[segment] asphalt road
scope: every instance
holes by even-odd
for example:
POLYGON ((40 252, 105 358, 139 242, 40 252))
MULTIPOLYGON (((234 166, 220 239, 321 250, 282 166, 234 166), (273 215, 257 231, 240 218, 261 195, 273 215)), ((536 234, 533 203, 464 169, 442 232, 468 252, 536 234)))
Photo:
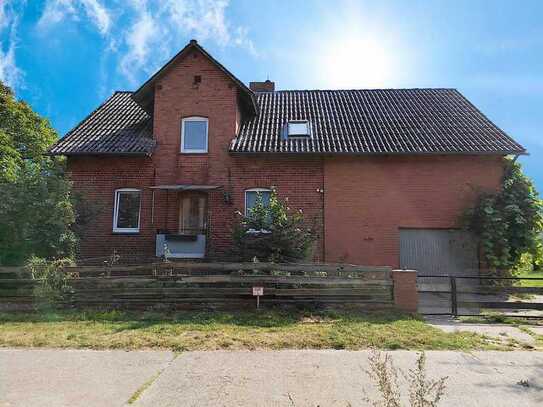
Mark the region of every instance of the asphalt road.
MULTIPOLYGON (((0 349, 0 406, 50 407, 61 406, 127 406, 131 395, 139 394, 132 406, 313 406, 365 406, 364 397, 375 397, 375 388, 366 374, 368 352, 330 351, 227 352, 188 352, 177 355, 170 352, 81 351, 73 350, 26 350, 0 349)), ((505 406, 543 406, 543 352, 482 352, 464 353, 448 351, 427 352, 429 377, 449 376, 446 393, 441 406, 505 406)), ((417 356, 415 352, 396 351, 390 352, 397 366, 405 370, 412 368, 417 356)))

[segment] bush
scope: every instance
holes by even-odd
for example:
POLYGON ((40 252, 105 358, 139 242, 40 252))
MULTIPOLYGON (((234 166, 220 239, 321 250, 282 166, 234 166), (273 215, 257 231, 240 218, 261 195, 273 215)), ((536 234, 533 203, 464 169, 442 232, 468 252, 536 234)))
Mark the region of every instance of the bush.
POLYGON ((65 267, 74 265, 73 260, 68 258, 49 261, 45 259, 36 257, 31 257, 24 267, 31 273, 33 279, 37 281, 34 291, 34 295, 38 303, 44 303, 53 304, 58 301, 63 299, 65 294, 70 290, 69 280, 73 276, 63 270, 65 267))
POLYGON ((238 212, 240 218, 234 229, 233 236, 235 254, 240 257, 242 261, 253 261, 256 257, 259 261, 280 262, 290 262, 306 258, 310 248, 315 239, 314 231, 306 225, 302 210, 292 211, 287 206, 286 202, 280 200, 273 190, 268 207, 264 205, 262 197, 258 195, 255 205, 246 216, 238 212))
POLYGON ((380 352, 372 352, 369 357, 369 365, 370 369, 366 372, 370 378, 376 382, 376 386, 380 395, 380 400, 371 400, 367 398, 364 400, 374 407, 402 407, 400 387, 398 381, 400 372, 408 386, 409 407, 436 407, 439 403, 445 392, 445 382, 449 378, 445 377, 435 380, 427 378, 426 369, 426 357, 424 352, 420 354, 417 360, 415 368, 411 369, 406 373, 400 371, 395 367, 389 354, 382 355, 380 352))
POLYGON ((466 214, 466 225, 481 241, 484 259, 489 267, 497 271, 514 273, 517 268, 522 267, 523 255, 529 252, 534 258, 536 264, 540 262, 541 256, 541 236, 543 229, 543 205, 531 180, 524 175, 519 164, 511 162, 505 173, 502 182, 502 189, 496 194, 481 194, 475 207, 468 210, 466 214))

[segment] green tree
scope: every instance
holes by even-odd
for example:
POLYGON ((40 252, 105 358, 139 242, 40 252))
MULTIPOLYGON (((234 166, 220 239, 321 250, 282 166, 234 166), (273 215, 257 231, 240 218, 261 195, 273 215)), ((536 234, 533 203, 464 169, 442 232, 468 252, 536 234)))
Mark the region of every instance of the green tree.
POLYGON ((280 262, 290 262, 306 258, 309 253, 310 248, 315 239, 314 231, 306 225, 302 211, 291 211, 287 206, 286 202, 280 200, 274 190, 270 198, 269 205, 265 205, 259 193, 256 202, 247 215, 239 214, 240 218, 234 229, 233 236, 235 254, 245 261, 250 261, 256 258, 261 261, 280 262))
POLYGON ((468 210, 466 219, 468 229, 474 232, 480 239, 484 258, 489 267, 498 271, 514 273, 521 264, 523 255, 530 254, 537 259, 541 259, 541 235, 543 228, 543 205, 531 180, 523 174, 520 164, 510 161, 504 174, 500 191, 494 194, 481 194, 475 207, 468 210))
POLYGON ((47 258, 73 256, 77 240, 71 228, 75 218, 71 197, 70 183, 64 178, 65 162, 63 158, 46 156, 47 148, 58 139, 57 134, 48 121, 35 113, 27 103, 15 99, 11 90, 0 82, 0 197, 0 264, 11 265, 21 264, 32 255, 47 258))

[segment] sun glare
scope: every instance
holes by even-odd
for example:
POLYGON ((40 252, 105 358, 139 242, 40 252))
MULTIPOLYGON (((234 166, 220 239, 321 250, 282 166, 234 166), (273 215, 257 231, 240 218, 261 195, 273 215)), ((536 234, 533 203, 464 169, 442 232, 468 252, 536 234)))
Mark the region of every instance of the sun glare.
POLYGON ((392 64, 385 48, 377 41, 367 38, 358 38, 348 37, 341 40, 334 41, 324 50, 322 72, 325 76, 322 80, 327 86, 335 88, 373 88, 390 87, 390 74, 392 70, 392 64))

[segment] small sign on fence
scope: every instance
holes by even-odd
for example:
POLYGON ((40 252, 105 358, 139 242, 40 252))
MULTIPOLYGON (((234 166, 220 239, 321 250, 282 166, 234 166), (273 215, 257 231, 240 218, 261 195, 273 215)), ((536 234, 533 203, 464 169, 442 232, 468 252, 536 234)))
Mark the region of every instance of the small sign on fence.
POLYGON ((263 292, 264 288, 260 286, 255 286, 253 287, 252 288, 252 292, 253 296, 256 296, 256 306, 258 310, 259 308, 259 299, 263 294, 263 292))

